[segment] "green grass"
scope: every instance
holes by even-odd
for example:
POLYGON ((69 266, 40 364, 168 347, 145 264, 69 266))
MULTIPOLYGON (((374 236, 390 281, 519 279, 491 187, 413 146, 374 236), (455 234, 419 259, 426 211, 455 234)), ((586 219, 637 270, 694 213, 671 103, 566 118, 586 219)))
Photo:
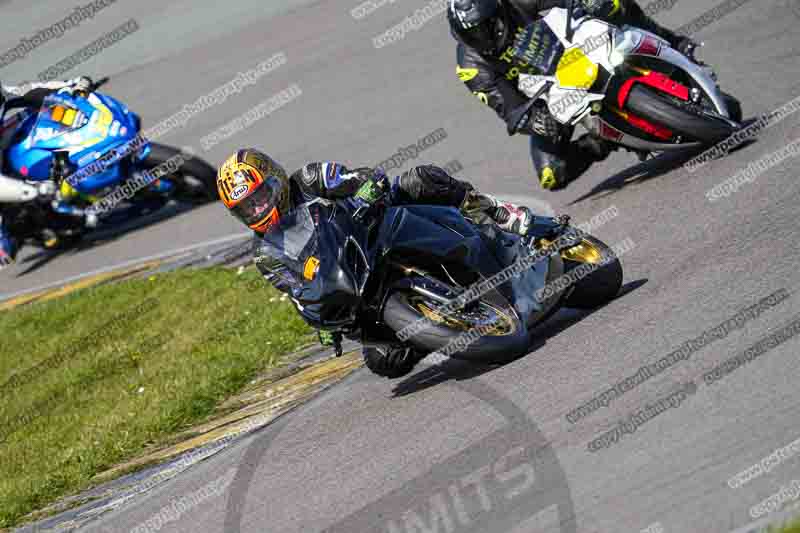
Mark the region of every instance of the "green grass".
MULTIPOLYGON (((784 527, 779 529, 775 529, 775 533, 800 533, 800 520, 796 520, 784 527)), ((768 530, 773 531, 773 527, 768 530)))
POLYGON ((167 442, 170 436, 207 417, 222 400, 242 389, 254 375, 278 362, 281 356, 312 340, 310 329, 300 320, 288 301, 280 302, 278 295, 255 271, 240 274, 221 268, 200 271, 183 271, 81 291, 65 298, 0 313, 0 507, 0 527, 14 526, 27 513, 42 508, 63 495, 87 488, 93 475, 141 453, 147 447, 167 442))

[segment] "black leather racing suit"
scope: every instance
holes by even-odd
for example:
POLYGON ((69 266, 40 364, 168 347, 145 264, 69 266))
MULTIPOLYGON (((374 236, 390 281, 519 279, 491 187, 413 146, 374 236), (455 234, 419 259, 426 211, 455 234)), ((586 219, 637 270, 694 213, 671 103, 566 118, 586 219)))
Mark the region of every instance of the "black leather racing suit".
MULTIPOLYGON (((457 49, 457 72, 460 79, 479 100, 491 107, 507 124, 511 119, 512 111, 527 102, 527 98, 517 87, 519 73, 537 74, 533 66, 528 66, 514 57, 513 48, 508 38, 498 47, 499 51, 495 57, 484 57, 478 51, 459 43, 457 49)), ((608 154, 608 147, 587 136, 571 143, 573 128, 560 125, 557 129, 549 128, 547 132, 538 133, 531 129, 523 129, 519 132, 530 135, 530 147, 532 160, 537 177, 545 188, 558 188, 573 180, 581 174, 595 161, 605 159, 608 154), (545 185, 551 175, 556 184, 552 187, 545 185)), ((501 8, 504 13, 505 34, 512 37, 530 23, 541 17, 540 12, 556 7, 567 8, 567 0, 504 0, 501 8)), ((654 33, 668 40, 675 48, 682 38, 654 22, 634 0, 617 0, 619 5, 614 14, 605 19, 614 25, 629 24, 654 33)), ((574 5, 600 3, 606 0, 576 0, 574 5)), ((544 107, 535 112, 548 113, 544 107)))
MULTIPOLYGON (((480 197, 469 183, 458 180, 448 175, 443 169, 433 166, 418 166, 395 178, 391 188, 391 203, 395 205, 412 204, 445 205, 468 209, 474 208, 480 197)), ((310 163, 290 176, 290 205, 299 205, 317 198, 334 200, 352 197, 367 180, 380 178, 384 175, 381 171, 369 168, 348 169, 343 165, 335 162, 310 163)), ((275 288, 291 296, 304 282, 275 258, 269 257, 262 248, 256 247, 255 261, 259 270, 275 288)))

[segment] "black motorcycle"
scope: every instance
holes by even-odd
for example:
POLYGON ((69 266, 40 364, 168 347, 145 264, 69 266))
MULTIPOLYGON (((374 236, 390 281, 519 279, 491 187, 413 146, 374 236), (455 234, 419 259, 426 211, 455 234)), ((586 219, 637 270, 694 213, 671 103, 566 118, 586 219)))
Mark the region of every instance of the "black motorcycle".
MULTIPOLYGON (((282 218, 280 226, 265 236, 260 253, 277 259, 305 281, 293 291, 292 300, 305 321, 315 328, 336 332, 366 345, 385 344, 412 348, 420 355, 436 351, 454 358, 495 363, 506 362, 527 353, 532 343, 529 332, 562 307, 594 308, 615 298, 622 284, 622 266, 612 250, 601 241, 570 226, 567 217, 537 217, 526 238, 504 232, 492 224, 477 224, 465 218, 457 208, 425 205, 360 207, 352 200, 333 202, 320 199, 304 204, 282 218), (564 276, 584 264, 582 276, 564 276), (563 284, 565 278, 572 280, 568 287, 563 284)), ((366 359, 371 371, 391 378, 406 373, 420 358, 408 359, 409 368, 386 368, 366 359)))

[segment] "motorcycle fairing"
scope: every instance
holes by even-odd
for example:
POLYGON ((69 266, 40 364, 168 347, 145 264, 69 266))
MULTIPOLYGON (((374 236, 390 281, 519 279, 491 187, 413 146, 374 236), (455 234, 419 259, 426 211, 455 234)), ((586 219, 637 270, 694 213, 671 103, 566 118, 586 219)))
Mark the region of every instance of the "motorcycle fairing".
MULTIPOLYGON (((692 80, 708 97, 719 116, 730 119, 730 114, 720 89, 707 71, 670 47, 669 43, 652 33, 627 25, 618 28, 598 19, 581 16, 574 17, 572 25, 574 32, 572 42, 566 39, 567 9, 553 8, 540 20, 540 24, 546 24, 560 39, 566 50, 565 55, 583 45, 581 53, 575 55, 584 62, 588 59, 601 67, 600 71, 610 73, 630 59, 641 58, 665 63, 686 73, 692 80)), ((522 92, 531 97, 548 83, 552 84, 542 98, 547 104, 554 117, 563 124, 575 125, 580 123, 588 130, 632 149, 644 151, 685 150, 701 143, 691 143, 658 142, 641 138, 626 131, 630 129, 607 123, 600 115, 591 115, 592 103, 606 99, 605 86, 601 92, 597 84, 588 90, 580 87, 564 87, 559 82, 558 75, 537 75, 520 75, 519 87, 522 92)), ((574 75, 562 76, 563 81, 578 77, 574 75)), ((587 73, 587 80, 592 77, 587 73)))
MULTIPOLYGON (((414 265, 430 265, 445 264, 462 285, 471 285, 492 277, 527 253, 520 237, 496 229, 494 225, 477 226, 466 221, 458 209, 451 207, 411 205, 389 209, 384 217, 378 242, 383 254, 414 265)), ((523 323, 528 323, 528 317, 542 310, 542 305, 533 298, 534 294, 546 284, 549 274, 549 260, 543 259, 495 289, 513 305, 523 323)))
MULTIPOLYGON (((113 151, 124 153, 123 147, 138 135, 140 127, 139 117, 120 102, 109 96, 92 93, 85 98, 64 93, 55 93, 45 98, 43 106, 38 113, 27 118, 19 125, 7 153, 7 163, 11 171, 30 180, 44 180, 49 178, 54 151, 67 151, 71 162, 78 170, 102 158, 113 151)), ((78 192, 92 193, 126 179, 128 175, 116 159, 115 164, 111 164, 103 171, 80 180, 76 185, 78 192)), ((149 150, 149 145, 145 145, 132 154, 134 162, 144 160, 149 150)))
POLYGON ((282 216, 278 226, 266 233, 260 245, 259 253, 275 259, 291 271, 299 284, 292 288, 292 300, 304 320, 313 327, 329 329, 351 325, 355 319, 354 313, 362 298, 365 278, 372 261, 366 253, 362 259, 353 248, 366 252, 366 230, 353 222, 351 205, 318 199, 301 205, 282 216), (359 264, 367 268, 359 270, 359 264), (355 265, 354 260, 361 262, 355 265))

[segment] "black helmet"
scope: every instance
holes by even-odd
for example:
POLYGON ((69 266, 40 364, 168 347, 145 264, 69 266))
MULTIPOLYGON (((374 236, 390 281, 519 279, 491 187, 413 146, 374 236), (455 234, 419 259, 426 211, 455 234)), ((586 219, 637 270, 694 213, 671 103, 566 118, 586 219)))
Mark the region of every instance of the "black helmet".
POLYGON ((484 56, 492 56, 497 53, 498 27, 500 6, 498 0, 448 0, 448 18, 453 36, 467 46, 474 49, 484 56))

